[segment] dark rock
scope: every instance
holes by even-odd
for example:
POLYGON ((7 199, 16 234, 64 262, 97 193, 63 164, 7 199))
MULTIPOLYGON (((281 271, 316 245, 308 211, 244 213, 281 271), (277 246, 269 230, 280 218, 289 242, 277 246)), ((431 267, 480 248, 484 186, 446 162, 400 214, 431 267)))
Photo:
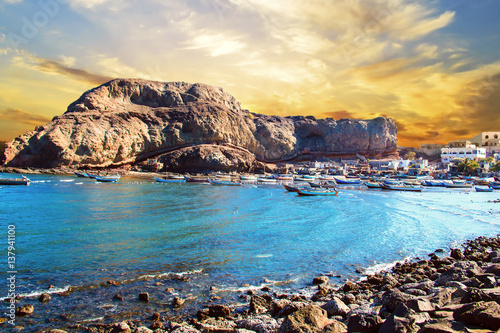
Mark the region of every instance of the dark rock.
POLYGON ((404 293, 397 289, 391 289, 383 294, 382 297, 382 302, 386 308, 390 311, 391 311, 395 310, 398 306, 398 305, 402 303, 406 303, 411 297, 410 295, 404 293))
POLYGON ((51 296, 49 294, 45 293, 43 293, 38 299, 39 301, 43 303, 47 303, 51 300, 51 296))
POLYGON ((182 306, 185 302, 185 300, 179 297, 174 297, 173 302, 172 300, 172 305, 176 308, 178 308, 182 306))
POLYGON ((253 295, 250 301, 250 309, 251 313, 258 314, 267 312, 270 308, 271 302, 263 297, 257 295, 253 295))
POLYGON ((271 314, 274 316, 278 316, 279 313, 285 309, 285 307, 291 303, 291 301, 286 299, 277 299, 279 300, 274 300, 271 305, 271 314))
POLYGON ((350 317, 347 325, 349 333, 359 332, 360 333, 377 333, 382 325, 384 321, 381 317, 377 315, 362 314, 360 315, 355 315, 350 317))
POLYGON ((464 256, 461 250, 459 249, 452 249, 450 254, 450 258, 451 257, 457 260, 463 260, 464 258, 464 256))
POLYGON ((119 323, 117 323, 112 325, 111 328, 110 333, 131 333, 131 329, 129 325, 127 323, 123 322, 119 323))
POLYGON ((164 326, 162 322, 158 320, 157 321, 153 321, 153 322, 150 327, 150 329, 155 330, 159 329, 163 329, 164 326))
POLYGON ((139 300, 145 302, 149 302, 150 298, 149 295, 150 294, 146 292, 144 293, 140 293, 138 297, 139 300))
POLYGON ((347 305, 348 305, 356 302, 356 298, 353 294, 349 293, 347 294, 346 294, 340 299, 347 305))
POLYGON ((332 322, 323 328, 322 333, 344 333, 347 331, 347 327, 343 322, 336 320, 332 320, 332 322))
POLYGON ((228 306, 222 305, 214 305, 208 307, 208 314, 210 317, 219 318, 227 318, 231 316, 231 311, 228 306))
POLYGON ((26 305, 16 308, 16 316, 23 316, 31 314, 34 312, 34 306, 30 304, 26 304, 26 305))
POLYGON ((359 288, 357 285, 352 282, 349 281, 344 284, 343 288, 342 288, 344 292, 357 292, 359 288))
POLYGON ((325 326, 329 325, 332 322, 328 319, 326 311, 319 307, 314 305, 309 305, 302 308, 292 314, 287 316, 279 328, 278 333, 302 333, 321 332, 325 326))
POLYGON ((481 325, 489 329, 496 330, 500 329, 500 305, 495 302, 478 302, 463 305, 462 307, 454 311, 453 316, 455 320, 460 321, 465 323, 481 325))
POLYGON ((379 333, 390 333, 399 332, 403 333, 410 332, 415 332, 419 330, 418 324, 423 324, 431 319, 428 313, 417 313, 408 307, 404 304, 399 304, 392 314, 387 318, 380 328, 379 333))
POLYGON ((436 309, 436 305, 432 304, 429 300, 421 298, 414 298, 406 302, 406 306, 416 312, 428 312, 433 311, 436 309))
POLYGON ((123 297, 121 295, 117 294, 116 294, 112 297, 115 299, 121 301, 123 301, 123 297))
POLYGON ((329 284, 329 278, 326 276, 318 276, 313 279, 313 285, 329 284))
POLYGON ((308 303, 304 302, 291 302, 291 303, 287 305, 278 313, 278 317, 285 317, 291 314, 308 305, 308 303))
POLYGON ((185 282, 190 282, 191 280, 191 278, 187 275, 175 275, 173 278, 174 281, 185 282))
POLYGON ((446 333, 467 332, 472 332, 467 329, 463 323, 452 321, 444 320, 439 321, 426 323, 418 333, 446 333))
POLYGON ((275 332, 279 329, 279 325, 276 320, 269 316, 265 315, 254 316, 249 318, 245 318, 236 322, 238 328, 242 328, 256 332, 261 333, 275 332))
POLYGON ((161 319, 161 317, 160 313, 156 312, 158 313, 154 313, 151 318, 152 321, 156 321, 161 319))

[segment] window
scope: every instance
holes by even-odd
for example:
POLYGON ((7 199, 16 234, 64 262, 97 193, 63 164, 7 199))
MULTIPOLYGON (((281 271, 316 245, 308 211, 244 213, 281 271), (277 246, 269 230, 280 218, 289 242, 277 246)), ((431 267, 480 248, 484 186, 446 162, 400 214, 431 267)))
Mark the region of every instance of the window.
POLYGON ((485 135, 485 139, 489 139, 489 135, 485 135))
POLYGON ((494 137, 494 139, 498 139, 498 134, 495 134, 494 137))

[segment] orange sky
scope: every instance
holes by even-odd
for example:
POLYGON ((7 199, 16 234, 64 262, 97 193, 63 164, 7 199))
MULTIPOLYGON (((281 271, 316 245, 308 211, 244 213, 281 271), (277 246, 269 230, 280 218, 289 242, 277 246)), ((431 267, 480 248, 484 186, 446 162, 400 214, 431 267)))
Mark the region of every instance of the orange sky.
POLYGON ((317 117, 370 119, 380 115, 392 117, 398 125, 400 146, 417 146, 423 143, 442 143, 461 138, 471 138, 481 131, 500 131, 500 25, 497 15, 500 11, 500 2, 491 0, 462 1, 356 0, 286 0, 195 0, 191 1, 129 0, 4 0, 0 5, 0 140, 10 140, 64 112, 67 106, 85 91, 112 78, 129 77, 168 81, 202 82, 222 87, 242 102, 243 106, 253 112, 278 115, 313 115, 317 117))

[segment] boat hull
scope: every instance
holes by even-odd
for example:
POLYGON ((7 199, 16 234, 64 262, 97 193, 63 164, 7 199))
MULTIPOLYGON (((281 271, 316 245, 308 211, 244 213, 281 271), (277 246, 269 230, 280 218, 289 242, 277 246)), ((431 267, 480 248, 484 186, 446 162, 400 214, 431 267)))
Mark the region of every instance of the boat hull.
POLYGON ((28 179, 0 179, 0 185, 28 185, 30 184, 30 180, 28 179))
POLYGON ((338 191, 336 190, 324 190, 326 191, 318 190, 309 190, 301 189, 297 188, 296 191, 299 195, 304 196, 336 196, 338 195, 338 191))

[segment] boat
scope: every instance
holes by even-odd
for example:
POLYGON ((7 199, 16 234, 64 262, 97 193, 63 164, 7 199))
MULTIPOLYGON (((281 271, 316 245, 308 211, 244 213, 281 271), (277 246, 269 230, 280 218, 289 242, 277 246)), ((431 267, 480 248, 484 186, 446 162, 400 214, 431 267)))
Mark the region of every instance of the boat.
POLYGON ((299 195, 304 196, 337 196, 339 192, 335 189, 312 189, 297 188, 296 191, 299 195))
POLYGON ((209 179, 208 178, 200 177, 194 177, 184 176, 184 177, 187 182, 198 183, 209 183, 209 179))
POLYGON ((211 179, 209 179, 209 183, 212 185, 217 186, 241 186, 242 184, 238 182, 229 181, 225 180, 211 179))
POLYGON ((240 175, 240 180, 243 181, 257 181, 257 176, 251 175, 240 175))
POLYGON ((89 173, 87 173, 87 174, 89 178, 94 179, 98 177, 100 177, 100 175, 93 174, 89 173))
POLYGON ((309 181, 309 185, 314 188, 336 188, 337 185, 335 181, 327 182, 329 181, 321 181, 318 183, 316 183, 309 181))
POLYGON ((85 178, 89 178, 89 175, 87 173, 83 172, 76 172, 75 170, 74 174, 78 177, 85 178))
POLYGON ((274 179, 278 180, 287 181, 293 181, 294 179, 292 175, 273 175, 274 179))
POLYGON ((425 180, 421 183, 423 183, 423 185, 430 187, 443 187, 444 185, 445 184, 441 181, 435 180, 425 180))
POLYGON ((275 183, 278 181, 274 178, 262 177, 258 177, 257 180, 259 182, 271 183, 275 183))
POLYGON ((166 179, 175 180, 185 180, 183 175, 167 175, 166 179))
POLYGON ((369 188, 381 188, 383 187, 381 183, 379 182, 364 182, 363 184, 369 188))
POLYGON ((423 189, 419 186, 409 185, 397 185, 387 184, 383 184, 382 187, 383 189, 388 190, 400 191, 404 191, 421 192, 422 190, 423 189))
POLYGON ((185 182, 185 180, 183 176, 182 179, 173 179, 169 178, 163 179, 165 178, 154 177, 154 178, 157 182, 172 183, 176 183, 185 182))
POLYGON ((334 178, 338 185, 339 184, 361 184, 361 180, 358 178, 348 178, 350 179, 343 177, 334 177, 334 178))
POLYGON ((29 185, 31 180, 24 176, 21 178, 0 178, 0 185, 29 185))
POLYGON ((494 189, 490 187, 480 187, 476 186, 474 187, 477 192, 493 192, 494 189))
POLYGON ((468 182, 462 181, 454 181, 450 183, 446 182, 444 184, 445 187, 450 188, 472 188, 473 184, 468 182))
POLYGON ((284 184, 284 187, 287 191, 292 192, 297 192, 298 188, 298 187, 293 186, 284 184))
POLYGON ((99 176, 95 177, 95 180, 98 182, 117 182, 120 178, 120 176, 119 175, 115 175, 113 176, 99 176))
POLYGON ((495 190, 496 190, 500 189, 500 184, 498 184, 498 185, 493 183, 489 185, 490 187, 491 188, 495 190))

